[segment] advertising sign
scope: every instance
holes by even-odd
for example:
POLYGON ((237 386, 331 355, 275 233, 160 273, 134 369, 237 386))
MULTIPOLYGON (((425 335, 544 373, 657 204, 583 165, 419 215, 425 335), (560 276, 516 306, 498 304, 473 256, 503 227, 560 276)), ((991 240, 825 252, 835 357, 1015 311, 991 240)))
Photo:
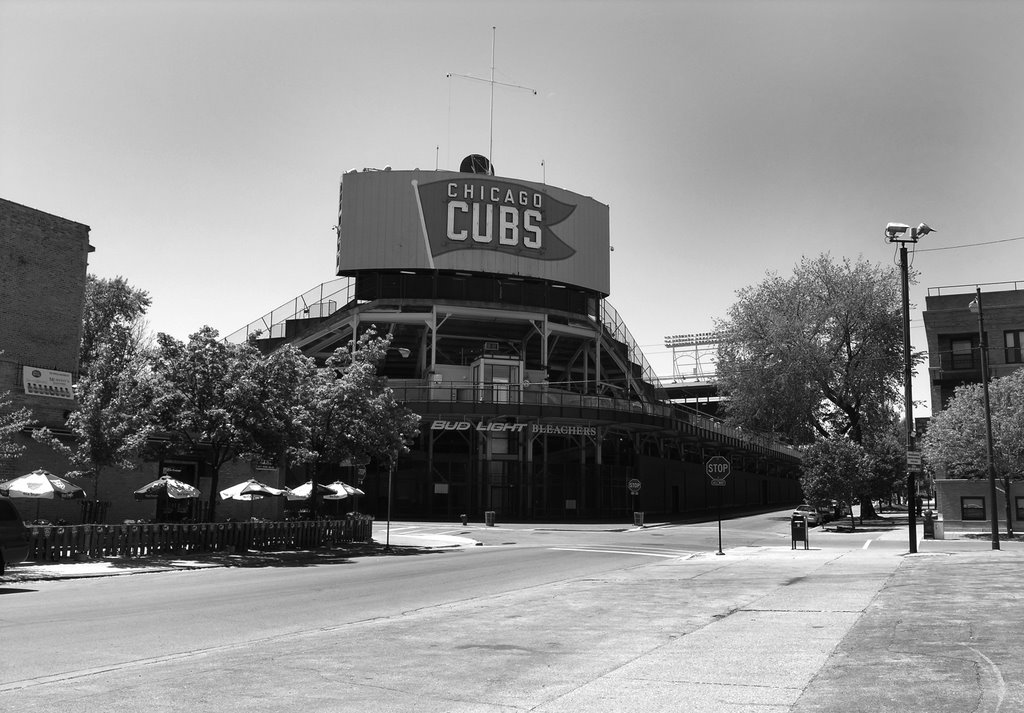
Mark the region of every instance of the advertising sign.
POLYGON ((32 395, 66 399, 75 399, 72 387, 72 375, 67 372, 24 366, 23 371, 23 385, 26 394, 32 395))
POLYGON ((610 283, 608 207, 590 198, 548 185, 491 176, 441 171, 384 171, 349 172, 343 176, 338 231, 337 274, 344 275, 366 270, 449 269, 545 279, 609 294, 610 283))

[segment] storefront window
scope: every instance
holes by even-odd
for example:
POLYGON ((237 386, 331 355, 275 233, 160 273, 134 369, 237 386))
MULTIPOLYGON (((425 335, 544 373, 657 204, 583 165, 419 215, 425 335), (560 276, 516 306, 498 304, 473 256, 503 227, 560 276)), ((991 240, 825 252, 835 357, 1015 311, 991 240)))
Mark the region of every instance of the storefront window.
POLYGON ((983 521, 987 519, 985 509, 985 501, 983 497, 966 497, 961 497, 961 519, 965 521, 983 521))

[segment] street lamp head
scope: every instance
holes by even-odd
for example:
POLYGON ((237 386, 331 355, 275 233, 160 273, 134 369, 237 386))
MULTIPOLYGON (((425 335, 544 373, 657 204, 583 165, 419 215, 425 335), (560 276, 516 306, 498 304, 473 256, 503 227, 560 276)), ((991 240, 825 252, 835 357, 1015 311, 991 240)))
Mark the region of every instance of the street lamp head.
POLYGON ((888 223, 885 230, 885 235, 889 242, 896 242, 905 243, 907 242, 916 243, 919 237, 923 236, 936 231, 925 223, 920 223, 915 229, 904 223, 888 223))
POLYGON ((971 313, 977 314, 979 311, 979 303, 977 297, 971 301, 968 306, 971 313))
POLYGON ((885 230, 885 236, 891 240, 899 236, 906 234, 910 229, 910 225, 899 223, 888 223, 885 230))
POLYGON ((411 353, 410 349, 402 347, 404 348, 397 348, 398 352, 402 358, 408 358, 411 353))

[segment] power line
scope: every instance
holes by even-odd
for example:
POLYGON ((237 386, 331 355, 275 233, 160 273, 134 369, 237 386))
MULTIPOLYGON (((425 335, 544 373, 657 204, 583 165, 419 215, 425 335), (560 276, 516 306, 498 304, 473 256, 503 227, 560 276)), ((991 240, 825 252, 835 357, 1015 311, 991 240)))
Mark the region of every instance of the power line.
POLYGON ((973 247, 996 244, 1024 240, 1024 237, 1017 237, 1006 239, 969 244, 968 244, 931 248, 916 248, 914 252, 926 252, 946 250, 973 247))

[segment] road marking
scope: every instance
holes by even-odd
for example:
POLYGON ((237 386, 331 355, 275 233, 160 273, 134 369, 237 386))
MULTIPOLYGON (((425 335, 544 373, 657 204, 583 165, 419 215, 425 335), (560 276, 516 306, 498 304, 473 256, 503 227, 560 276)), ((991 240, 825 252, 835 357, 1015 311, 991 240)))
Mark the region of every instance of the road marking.
POLYGON ((679 553, 673 554, 626 550, 586 548, 553 547, 548 550, 560 551, 623 554, 642 556, 670 558, 680 558, 693 553, 679 553))

